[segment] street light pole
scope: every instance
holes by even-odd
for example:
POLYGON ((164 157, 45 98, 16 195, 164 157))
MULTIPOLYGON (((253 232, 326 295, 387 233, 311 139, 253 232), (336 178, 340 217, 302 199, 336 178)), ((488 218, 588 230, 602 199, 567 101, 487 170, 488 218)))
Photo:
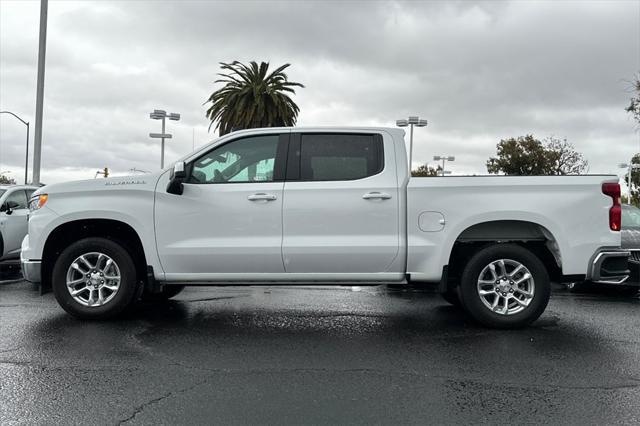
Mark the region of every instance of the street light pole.
POLYGON ((631 204, 631 176, 632 168, 633 166, 631 161, 628 165, 628 181, 627 179, 628 187, 628 196, 627 203, 630 204, 631 204))
MULTIPOLYGON (((164 161, 165 143, 165 139, 163 136, 161 139, 161 170, 164 169, 164 161)), ((165 118, 167 117, 163 117, 162 120, 162 128, 161 132, 164 136, 165 132, 165 118)))
POLYGON ((40 17, 39 40, 38 65, 37 78, 36 109, 34 144, 33 175, 32 179, 34 184, 40 184, 41 151, 42 133, 43 105, 46 49, 47 16, 48 6, 48 0, 41 0, 40 17))
POLYGON ((396 120, 396 125, 399 127, 403 127, 410 126, 410 136, 409 159, 409 174, 411 174, 412 166, 412 156, 413 138, 413 134, 414 126, 423 127, 427 126, 427 120, 425 119, 423 120, 416 116, 411 116, 407 118, 409 119, 404 119, 396 120))
POLYGON ((445 176, 446 172, 445 171, 445 161, 451 161, 449 162, 455 161, 455 156, 447 156, 444 155, 440 156, 435 156, 433 157, 434 161, 442 161, 442 166, 441 173, 442 171, 442 176, 445 176))
POLYGON ((27 130, 26 135, 26 147, 25 162, 24 183, 27 184, 28 174, 27 176, 28 170, 28 165, 29 143, 29 132, 30 126, 29 122, 24 120, 18 116, 14 113, 9 111, 0 111, 0 114, 9 114, 13 116, 21 122, 26 125, 27 130))
POLYGON ((165 139, 171 139, 172 135, 165 132, 165 119, 168 118, 173 121, 177 121, 181 118, 179 113, 172 113, 168 114, 163 110, 154 110, 150 115, 150 119, 158 119, 162 120, 162 133, 151 133, 148 135, 152 138, 161 138, 161 169, 164 169, 164 159, 165 143, 165 139))

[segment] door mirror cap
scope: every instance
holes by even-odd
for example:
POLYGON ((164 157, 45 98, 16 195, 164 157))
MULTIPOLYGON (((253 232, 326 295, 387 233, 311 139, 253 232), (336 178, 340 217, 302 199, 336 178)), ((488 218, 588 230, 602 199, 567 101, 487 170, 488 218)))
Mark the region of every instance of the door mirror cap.
POLYGON ((171 194, 180 195, 183 193, 183 183, 186 177, 185 167, 185 163, 181 161, 175 164, 171 173, 169 182, 167 186, 166 191, 171 194))
POLYGON ((175 164, 173 168, 172 178, 184 179, 186 177, 185 166, 185 162, 181 161, 176 163, 175 164))

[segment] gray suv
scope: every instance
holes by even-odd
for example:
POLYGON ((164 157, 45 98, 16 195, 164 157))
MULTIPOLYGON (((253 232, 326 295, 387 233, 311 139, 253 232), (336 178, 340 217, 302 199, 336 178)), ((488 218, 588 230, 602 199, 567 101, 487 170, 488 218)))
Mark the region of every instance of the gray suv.
POLYGON ((20 185, 0 185, 0 260, 19 258, 22 240, 27 233, 28 227, 28 202, 32 194, 38 187, 34 186, 20 185))

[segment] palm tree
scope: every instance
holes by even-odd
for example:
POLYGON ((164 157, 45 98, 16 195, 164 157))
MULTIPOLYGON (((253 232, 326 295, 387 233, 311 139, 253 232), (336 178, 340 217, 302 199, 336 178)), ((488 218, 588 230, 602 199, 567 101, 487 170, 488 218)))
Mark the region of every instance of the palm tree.
POLYGON ((287 93, 295 93, 294 86, 304 87, 302 84, 288 81, 287 75, 283 72, 291 64, 284 64, 267 75, 269 63, 263 61, 259 66, 254 60, 247 65, 237 61, 230 63, 220 63, 222 69, 229 72, 217 74, 222 77, 214 83, 224 83, 223 87, 213 92, 205 103, 212 102, 205 115, 211 120, 210 128, 217 121, 216 128, 221 136, 234 130, 261 127, 294 126, 299 112, 299 108, 287 93))

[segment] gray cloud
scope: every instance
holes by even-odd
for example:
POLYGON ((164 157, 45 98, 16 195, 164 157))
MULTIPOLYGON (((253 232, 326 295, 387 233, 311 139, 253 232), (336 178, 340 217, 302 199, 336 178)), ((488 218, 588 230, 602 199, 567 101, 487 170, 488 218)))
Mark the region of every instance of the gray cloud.
MULTIPOLYGON (((290 62, 289 77, 306 85, 295 98, 301 108, 299 125, 393 125, 395 119, 416 113, 429 119, 430 126, 416 132, 415 163, 429 162, 434 154, 447 153, 458 157, 452 168, 457 173, 486 173, 485 162, 501 138, 532 133, 540 138, 553 135, 569 139, 591 162, 591 172, 617 172, 616 166, 640 148, 640 135, 624 110, 630 96, 628 80, 640 69, 640 1, 583 2, 263 2, 145 1, 129 2, 50 2, 42 180, 49 182, 73 178, 91 178, 96 169, 108 166, 118 174, 133 167, 155 171, 159 162, 159 144, 146 136, 160 125, 148 119, 148 112, 157 107, 182 113, 182 121, 168 125, 175 138, 168 145, 167 159, 174 159, 192 150, 194 134, 196 147, 215 136, 208 133, 203 103, 211 91, 220 60, 268 60, 275 64, 290 62)), ((11 110, 34 122, 38 19, 38 2, 0 1, 0 108, 11 110)), ((24 127, 11 117, 0 116, 0 170, 11 170, 17 178, 23 174, 24 127)))

